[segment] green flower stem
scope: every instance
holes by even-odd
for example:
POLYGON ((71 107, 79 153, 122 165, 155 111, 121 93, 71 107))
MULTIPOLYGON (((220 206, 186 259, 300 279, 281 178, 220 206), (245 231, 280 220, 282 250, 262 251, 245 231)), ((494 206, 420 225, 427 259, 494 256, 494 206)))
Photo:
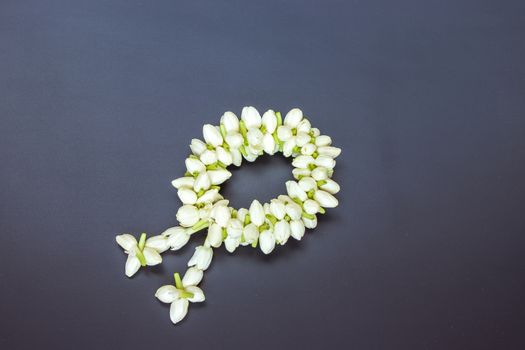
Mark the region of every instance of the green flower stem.
POLYGON ((256 248, 258 244, 258 239, 257 239, 251 244, 252 248, 256 248))
POLYGON ((135 252, 135 256, 138 258, 140 263, 142 267, 146 266, 146 260, 144 255, 141 250, 136 250, 135 252))
POLYGON ((185 299, 192 298, 194 297, 194 293, 189 292, 185 290, 181 290, 180 293, 180 297, 183 298, 187 298, 185 299))
POLYGON ((203 229, 208 227, 209 225, 209 221, 203 219, 198 222, 190 228, 189 229, 188 233, 191 234, 192 234, 203 229))
POLYGON ((138 247, 141 252, 142 252, 145 246, 146 240, 146 233, 142 233, 139 240, 138 247))
POLYGON ((175 285, 178 289, 184 289, 184 287, 182 283, 181 277, 180 277, 179 273, 174 273, 175 285))
POLYGON ((251 222, 250 215, 248 214, 246 214, 244 220, 244 224, 245 226, 249 224, 251 222))
POLYGON ((240 132, 244 139, 246 139, 247 133, 247 129, 243 120, 241 120, 239 124, 240 128, 240 132))
POLYGON ((319 180, 321 181, 317 181, 317 186, 320 187, 326 184, 328 182, 325 180, 319 180))
POLYGON ((275 112, 277 119, 277 126, 281 126, 283 123, 281 114, 278 110, 277 112, 275 112))
POLYGON ((303 212, 302 215, 302 217, 312 220, 315 219, 315 215, 306 213, 307 212, 303 212))
POLYGON ((326 210, 324 208, 320 207, 319 212, 319 213, 324 214, 325 214, 326 210))

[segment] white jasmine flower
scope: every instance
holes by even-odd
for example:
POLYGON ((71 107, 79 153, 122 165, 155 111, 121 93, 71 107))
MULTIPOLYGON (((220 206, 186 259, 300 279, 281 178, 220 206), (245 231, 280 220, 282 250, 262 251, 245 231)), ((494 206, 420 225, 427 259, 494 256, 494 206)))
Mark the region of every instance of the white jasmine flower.
POLYGON ((241 118, 245 124, 247 129, 256 128, 260 128, 261 124, 261 117, 259 113, 254 107, 250 106, 242 108, 241 118))
POLYGON ((125 267, 125 273, 127 277, 131 277, 139 270, 140 266, 153 266, 162 263, 162 258, 157 250, 159 248, 164 249, 165 245, 159 244, 158 239, 149 242, 149 246, 146 246, 146 234, 142 233, 139 243, 132 235, 126 234, 117 235, 116 238, 117 243, 122 247, 128 256, 125 267))
POLYGON ((223 169, 219 169, 217 170, 213 170, 207 171, 209 177, 211 182, 211 184, 216 185, 222 184, 224 182, 229 179, 232 175, 230 171, 223 169))
POLYGON ((329 169, 331 169, 335 167, 336 163, 336 161, 332 158, 328 156, 323 155, 319 155, 315 160, 315 165, 318 167, 323 167, 329 169))
POLYGON ((244 140, 241 134, 236 132, 234 133, 228 133, 226 136, 226 142, 230 147, 232 149, 237 149, 244 144, 244 140))
POLYGON ((318 137, 320 134, 320 130, 317 128, 311 128, 310 133, 311 133, 313 137, 318 137))
POLYGON ((231 164, 232 164, 233 160, 232 154, 228 151, 227 151, 222 147, 220 146, 216 148, 216 152, 218 161, 219 161, 225 165, 228 166, 231 164))
POLYGON ((333 158, 335 158, 339 156, 341 152, 341 149, 336 147, 330 146, 322 146, 324 147, 319 147, 317 150, 318 154, 321 155, 327 156, 333 158))
POLYGON ((306 168, 305 169, 299 168, 294 168, 292 171, 294 178, 299 179, 304 176, 308 176, 311 174, 311 170, 306 168))
POLYGON ((200 160, 193 158, 188 158, 185 160, 185 164, 188 172, 192 174, 196 173, 200 173, 206 171, 206 167, 200 160))
POLYGON ((238 132, 239 130, 239 121, 238 117, 232 112, 228 111, 223 114, 223 115, 220 120, 220 122, 224 127, 227 133, 234 132, 238 132))
POLYGON ((338 203, 338 200, 331 194, 325 191, 321 190, 317 190, 314 194, 314 198, 320 205, 321 206, 325 208, 332 208, 337 207, 338 203))
POLYGON ((244 208, 240 208, 237 212, 237 217, 243 224, 245 220, 247 214, 249 214, 248 210, 244 208))
POLYGON ((296 139, 293 137, 284 142, 283 147, 283 155, 286 157, 288 157, 292 155, 293 153, 293 151, 296 146, 296 139))
POLYGON ((311 164, 313 164, 317 161, 312 156, 306 155, 301 155, 293 159, 292 164, 294 167, 299 168, 309 168, 307 167, 311 164))
POLYGON ((317 167, 311 171, 311 177, 318 181, 326 180, 329 176, 328 175, 328 170, 325 168, 321 167, 317 167))
POLYGON ((176 227, 171 227, 167 229, 163 232, 162 231, 161 235, 167 237, 172 235, 181 231, 185 231, 187 229, 180 226, 174 226, 176 227))
POLYGON ((225 246, 226 250, 230 253, 233 253, 235 250, 240 244, 240 237, 235 238, 230 236, 228 236, 224 241, 225 246))
POLYGON ((242 155, 238 149, 230 149, 231 155, 232 153, 233 164, 238 167, 239 166, 242 164, 242 155))
POLYGON ((218 191, 220 191, 218 189, 214 188, 207 191, 201 196, 197 199, 196 203, 198 204, 203 203, 212 203, 222 198, 218 191))
POLYGON ((208 230, 207 240, 210 245, 215 248, 218 248, 221 244, 223 240, 222 231, 222 229, 218 224, 215 223, 211 224, 208 230))
POLYGON ((265 133, 263 137, 262 143, 263 145, 263 149, 267 154, 274 155, 277 150, 275 140, 272 134, 270 133, 265 133))
POLYGON ((226 229, 227 231, 228 237, 235 238, 235 239, 240 238, 243 232, 243 225, 240 220, 231 218, 228 222, 226 229))
POLYGON ((311 143, 307 143, 301 147, 301 154, 306 155, 312 155, 316 150, 317 149, 315 145, 311 143))
POLYGON ((257 240, 259 236, 259 232, 257 226, 252 223, 250 223, 244 227, 244 231, 243 232, 245 241, 247 244, 251 244, 257 241, 257 240))
POLYGON ((315 214, 319 212, 320 208, 320 206, 318 202, 311 199, 307 199, 303 204, 303 208, 306 213, 309 214, 315 214))
POLYGON ((223 141, 223 139, 218 128, 214 126, 209 124, 205 124, 203 127, 203 135, 206 142, 214 147, 216 147, 222 145, 223 141))
POLYGON ((202 163, 206 165, 210 165, 216 163, 218 159, 215 151, 212 151, 207 149, 207 150, 203 152, 200 156, 200 159, 202 163))
POLYGON ((305 227, 303 222, 301 221, 303 220, 293 220, 291 221, 290 222, 290 227, 291 235, 294 239, 299 240, 301 240, 304 235, 305 231, 305 227))
POLYGON ((197 200, 197 195, 193 190, 186 188, 182 188, 178 190, 177 194, 179 198, 183 204, 195 204, 197 200))
POLYGON ((262 124, 265 128, 266 129, 266 133, 272 134, 276 129, 277 125, 277 118, 275 112, 272 110, 268 110, 263 114, 262 119, 262 124))
POLYGON ((250 146, 253 147, 257 148, 261 146, 262 144, 263 138, 263 134, 260 129, 257 129, 253 128, 248 130, 247 135, 247 139, 250 146))
POLYGON ((199 174, 195 180, 194 187, 194 191, 198 192, 202 190, 208 190, 211 185, 211 180, 208 173, 205 171, 199 174))
POLYGON ((299 185, 303 191, 308 192, 312 190, 316 190, 317 188, 317 183, 313 178, 309 177, 302 177, 298 182, 299 185))
POLYGON ((290 226, 288 222, 284 220, 277 221, 274 227, 274 235, 276 242, 282 245, 283 245, 287 242, 291 232, 290 231, 290 226))
POLYGON ((297 146, 301 147, 305 145, 311 141, 311 137, 309 134, 301 132, 298 132, 296 136, 295 137, 295 141, 297 146))
POLYGON ((301 218, 302 212, 302 208, 296 203, 292 201, 292 202, 287 203, 285 206, 287 214, 292 220, 298 220, 301 218))
POLYGON ((269 230, 265 230, 259 234, 259 245, 261 250, 264 254, 268 254, 272 252, 275 247, 275 238, 273 233, 269 230))
POLYGON ((259 201, 255 200, 251 203, 249 210, 251 223, 252 221, 256 226, 260 226, 264 223, 265 219, 265 215, 263 207, 259 201))
POLYGON ((164 232, 171 231, 168 238, 168 244, 171 248, 171 250, 178 250, 184 246, 186 245, 190 238, 190 234, 187 229, 186 229, 182 227, 178 226, 169 229, 164 232))
POLYGON ((183 188, 193 188, 194 180, 194 178, 192 177, 181 177, 172 181, 172 186, 178 189, 183 188))
POLYGON ((285 125, 291 128, 296 128, 299 124, 303 118, 303 114, 301 110, 297 108, 293 108, 293 109, 289 111, 286 115, 284 119, 284 125, 285 125))
POLYGON ((288 195, 292 198, 296 198, 300 200, 302 202, 306 200, 308 198, 306 193, 300 187, 297 182, 293 181, 287 181, 286 183, 286 187, 288 195))
POLYGON ((306 228, 313 229, 317 226, 317 218, 314 214, 313 219, 302 217, 302 220, 306 228))
POLYGON ((212 211, 211 216, 219 226, 224 227, 226 227, 231 217, 231 213, 230 208, 225 205, 219 205, 221 206, 216 206, 212 211))
POLYGON ((324 184, 320 185, 319 188, 331 194, 335 194, 339 192, 340 191, 340 187, 336 182, 331 179, 326 179, 324 184))
POLYGON ((190 148, 193 154, 197 155, 195 156, 200 156, 203 152, 207 150, 207 148, 206 144, 202 141, 198 139, 192 139, 190 144, 190 148))
POLYGON ((284 142, 292 138, 293 136, 292 131, 290 127, 285 125, 282 125, 277 128, 277 136, 279 140, 284 142))
POLYGON ((190 227, 196 224, 199 220, 199 214, 198 210, 195 206, 191 205, 184 205, 179 208, 177 212, 176 217, 182 227, 190 227))
POLYGON ((202 271, 194 268, 189 268, 182 281, 178 273, 174 273, 175 281, 175 286, 171 285, 166 285, 159 288, 155 294, 156 297, 162 302, 171 304, 170 311, 170 319, 175 324, 181 321, 186 315, 188 310, 189 302, 195 303, 204 301, 205 297, 203 292, 200 288, 196 286, 202 278, 202 271))
POLYGON ((305 119, 303 119, 297 126, 297 133, 304 133, 308 134, 310 132, 311 128, 311 124, 309 120, 305 119))
POLYGON ((317 147, 330 146, 332 142, 330 136, 324 135, 319 135, 321 136, 317 136, 315 140, 315 144, 317 147))
POLYGON ((193 255, 188 262, 188 266, 195 266, 201 270, 206 270, 209 266, 211 262, 213 255, 213 251, 211 247, 205 246, 197 246, 193 255))
POLYGON ((280 200, 276 199, 273 199, 270 203, 270 210, 271 214, 277 218, 278 220, 282 220, 286 214, 285 204, 280 200))

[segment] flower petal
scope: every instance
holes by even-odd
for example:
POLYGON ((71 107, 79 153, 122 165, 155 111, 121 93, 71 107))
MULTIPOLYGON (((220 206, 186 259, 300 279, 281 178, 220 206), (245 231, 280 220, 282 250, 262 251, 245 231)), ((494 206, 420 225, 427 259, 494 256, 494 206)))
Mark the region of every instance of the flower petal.
POLYGON ((154 266, 159 264, 163 261, 161 256, 155 249, 147 247, 144 247, 143 252, 144 256, 146 260, 146 264, 149 266, 154 266))
POLYGON ((145 246, 153 249, 160 253, 164 252, 169 249, 168 238, 167 236, 161 235, 157 235, 159 236, 154 236, 147 239, 145 245, 145 246))
POLYGON ((273 234, 270 230, 266 230, 262 232, 261 232, 259 236, 259 245, 261 250, 264 254, 268 254, 272 252, 275 247, 275 238, 273 234))
POLYGON ((201 281, 203 277, 203 271, 195 267, 190 267, 186 272, 182 280, 183 286, 185 287, 198 285, 201 281))
POLYGON ((136 238, 129 234, 122 234, 116 236, 116 241, 125 251, 129 251, 138 244, 136 238))
POLYGON ((125 265, 125 273, 127 277, 130 277, 134 275, 139 269, 141 265, 141 264, 138 258, 133 254, 129 254, 125 265))
POLYGON ((172 285, 164 285, 157 290, 155 294, 155 298, 156 296, 161 302, 166 303, 171 303, 178 299, 180 294, 176 287, 172 285))
POLYGON ((257 226, 259 226, 263 224, 265 220, 265 216, 263 207, 259 201, 255 200, 251 203, 249 210, 251 222, 252 222, 257 226))
POLYGON ((194 293, 193 294, 195 295, 191 298, 188 298, 189 301, 193 303, 202 302, 205 300, 205 296, 201 288, 200 288, 196 286, 189 286, 184 289, 188 292, 194 293))
POLYGON ((175 324, 179 322, 186 316, 188 309, 188 307, 189 303, 187 299, 177 299, 171 304, 170 311, 170 317, 171 321, 175 324))

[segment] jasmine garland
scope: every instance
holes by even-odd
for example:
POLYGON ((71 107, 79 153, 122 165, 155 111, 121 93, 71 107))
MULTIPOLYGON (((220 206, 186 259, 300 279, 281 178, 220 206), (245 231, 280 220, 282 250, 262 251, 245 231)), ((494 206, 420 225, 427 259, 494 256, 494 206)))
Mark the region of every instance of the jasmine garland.
POLYGON ((148 238, 143 232, 138 241, 130 234, 119 234, 115 239, 128 255, 125 267, 125 275, 131 278, 141 267, 157 265, 162 262, 161 254, 169 249, 178 250, 186 244, 192 235, 207 228, 207 235, 203 245, 198 247, 188 263, 188 269, 181 280, 179 273, 174 273, 174 284, 160 287, 155 295, 161 302, 170 303, 170 319, 176 324, 186 316, 189 303, 205 301, 204 293, 198 286, 213 257, 213 249, 223 245, 228 252, 232 253, 240 246, 259 247, 264 254, 270 254, 277 245, 284 245, 291 238, 301 240, 307 228, 312 229, 317 226, 317 214, 325 214, 325 208, 335 208, 339 202, 334 196, 340 189, 339 185, 331 179, 336 162, 335 158, 342 152, 339 148, 331 146, 331 138, 320 133, 319 129, 313 128, 300 109, 295 108, 289 111, 283 121, 280 113, 269 110, 262 115, 253 107, 243 107, 240 120, 232 111, 224 113, 218 126, 207 124, 203 126, 203 140, 193 139, 190 144, 191 154, 185 161, 187 171, 183 176, 172 181, 182 205, 176 215, 179 226, 169 228, 159 235, 148 238), (281 195, 264 205, 255 199, 248 209, 243 208, 237 209, 228 206, 229 202, 220 195, 220 185, 232 176, 227 169, 230 165, 240 166, 243 159, 252 162, 264 153, 272 155, 280 151, 287 157, 292 157, 293 175, 296 181, 286 181, 287 195, 281 195))

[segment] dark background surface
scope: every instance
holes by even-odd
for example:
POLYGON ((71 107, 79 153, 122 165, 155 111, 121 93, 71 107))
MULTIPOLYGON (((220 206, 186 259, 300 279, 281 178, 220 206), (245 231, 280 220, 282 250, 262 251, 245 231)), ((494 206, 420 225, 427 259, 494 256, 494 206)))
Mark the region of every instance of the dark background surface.
MULTIPOLYGON (((525 349, 524 321, 525 269, 525 163, 525 4, 521 1, 364 1, 227 2, 67 1, 4 1, 0 2, 0 308, 0 348, 5 349, 55 348, 66 349, 239 348, 262 349, 301 348, 356 349, 525 349), (175 213, 180 204, 169 182, 183 173, 190 138, 200 136, 203 123, 216 123, 226 109, 239 113, 244 104, 285 111, 297 105, 343 150, 334 177, 342 186, 339 208, 330 211, 300 243, 292 242, 269 256, 245 247, 231 256, 219 248, 202 284, 208 301, 191 307, 186 321, 175 327, 169 321, 168 309, 152 296, 160 285, 172 282, 172 271, 181 271, 201 238, 194 239, 182 252, 165 254, 164 264, 128 280, 123 273, 125 256, 113 240, 116 232, 159 232, 175 223, 175 213)), ((264 201, 285 191, 284 181, 291 177, 289 161, 276 157, 264 158, 237 171, 223 191, 236 206, 247 205, 254 197, 264 201)))

